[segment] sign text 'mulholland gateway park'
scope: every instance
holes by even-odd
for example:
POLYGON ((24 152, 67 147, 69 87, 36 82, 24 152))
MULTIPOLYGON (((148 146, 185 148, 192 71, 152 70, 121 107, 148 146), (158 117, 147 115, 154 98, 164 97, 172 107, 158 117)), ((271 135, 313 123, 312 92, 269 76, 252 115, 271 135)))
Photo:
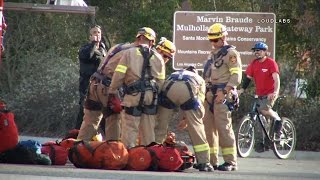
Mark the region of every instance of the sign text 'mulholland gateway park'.
POLYGON ((272 13, 250 13, 228 12, 229 13, 221 12, 205 12, 183 11, 177 11, 174 16, 174 42, 177 47, 177 51, 173 63, 173 69, 180 69, 190 65, 197 67, 198 69, 202 69, 204 61, 206 61, 211 51, 211 45, 207 37, 207 32, 210 26, 214 23, 219 23, 226 25, 228 33, 227 40, 228 43, 235 46, 241 55, 243 65, 243 69, 245 69, 250 61, 254 58, 251 49, 256 42, 264 42, 268 44, 271 55, 274 59, 275 37, 275 15, 272 13))

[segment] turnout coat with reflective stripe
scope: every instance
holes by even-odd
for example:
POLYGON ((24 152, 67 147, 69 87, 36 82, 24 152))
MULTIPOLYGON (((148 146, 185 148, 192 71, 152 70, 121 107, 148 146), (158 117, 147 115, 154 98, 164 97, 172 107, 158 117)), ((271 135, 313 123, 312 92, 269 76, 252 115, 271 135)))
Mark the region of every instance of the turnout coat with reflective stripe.
MULTIPOLYGON (((125 51, 118 64, 115 70, 110 87, 110 93, 115 93, 118 88, 124 84, 128 86, 129 85, 141 79, 141 75, 144 59, 142 55, 138 46, 137 47, 131 48, 125 51)), ((149 61, 150 61, 151 74, 154 78, 159 89, 161 89, 163 85, 165 77, 165 65, 162 56, 152 48, 153 54, 149 61)), ((139 101, 140 96, 138 95, 136 96, 130 96, 130 99, 125 97, 123 102, 125 106, 129 107, 133 106, 137 106, 139 101)))
MULTIPOLYGON (((242 75, 242 67, 241 60, 239 52, 235 49, 231 47, 228 51, 227 55, 217 59, 213 61, 216 62, 211 64, 211 75, 210 79, 212 84, 218 84, 227 83, 227 87, 228 86, 234 87, 237 86, 241 83, 242 75), (216 67, 215 64, 220 65, 221 63, 221 67, 216 67)), ((210 54, 210 58, 211 58, 213 54, 217 53, 220 49, 216 49, 218 50, 213 50, 211 56, 210 54)))

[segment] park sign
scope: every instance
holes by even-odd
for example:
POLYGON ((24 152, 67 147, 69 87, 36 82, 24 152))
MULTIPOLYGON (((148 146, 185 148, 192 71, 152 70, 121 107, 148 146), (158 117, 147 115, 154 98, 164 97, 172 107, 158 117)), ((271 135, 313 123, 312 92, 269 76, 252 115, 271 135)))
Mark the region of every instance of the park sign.
POLYGON ((174 28, 173 41, 177 48, 177 50, 173 60, 173 68, 177 70, 192 65, 202 71, 204 62, 207 60, 212 49, 211 44, 208 39, 207 32, 210 26, 215 23, 220 23, 226 26, 228 34, 227 39, 228 44, 235 46, 241 57, 243 70, 245 70, 248 65, 254 58, 253 51, 250 49, 258 42, 265 42, 269 47, 270 57, 275 58, 275 33, 276 17, 274 13, 236 12, 220 12, 182 11, 177 11, 174 15, 174 28))

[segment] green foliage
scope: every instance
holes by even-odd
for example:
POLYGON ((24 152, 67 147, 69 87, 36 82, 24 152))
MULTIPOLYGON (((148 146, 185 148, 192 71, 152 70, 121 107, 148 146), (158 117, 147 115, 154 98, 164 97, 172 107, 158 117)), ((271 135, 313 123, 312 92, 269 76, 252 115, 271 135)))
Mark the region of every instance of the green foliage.
POLYGON ((319 111, 320 101, 311 99, 307 100, 296 99, 289 96, 282 104, 281 109, 281 115, 290 118, 294 123, 296 127, 297 133, 297 149, 302 150, 320 151, 320 132, 316 130, 320 128, 319 119, 319 111))
POLYGON ((78 108, 76 107, 78 96, 77 89, 78 69, 77 64, 66 58, 62 58, 56 55, 53 49, 50 49, 45 52, 32 54, 21 57, 21 66, 17 67, 16 73, 23 74, 24 77, 19 84, 14 87, 10 92, 4 95, 9 108, 16 114, 16 122, 22 133, 48 135, 61 135, 61 130, 67 130, 72 127, 78 108), (58 59, 59 63, 55 63, 58 59))

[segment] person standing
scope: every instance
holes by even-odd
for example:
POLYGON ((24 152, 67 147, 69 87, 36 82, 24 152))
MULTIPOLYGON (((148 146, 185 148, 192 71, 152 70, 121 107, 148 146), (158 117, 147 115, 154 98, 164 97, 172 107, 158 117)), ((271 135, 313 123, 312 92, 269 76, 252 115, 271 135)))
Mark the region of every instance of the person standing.
POLYGON ((155 31, 148 27, 144 27, 138 30, 136 37, 139 46, 126 50, 115 70, 111 83, 109 92, 111 98, 117 91, 117 89, 123 86, 124 92, 124 97, 122 103, 124 110, 121 120, 122 129, 121 134, 121 139, 127 148, 130 148, 136 146, 136 142, 139 132, 142 134, 141 139, 141 145, 147 145, 155 141, 154 126, 155 128, 155 121, 157 110, 157 102, 159 89, 161 89, 165 78, 165 64, 163 58, 153 47, 156 37, 155 31))
POLYGON ((111 80, 117 65, 119 62, 125 50, 130 48, 135 47, 137 42, 133 43, 124 43, 118 44, 112 47, 108 52, 106 57, 100 65, 97 71, 91 76, 91 80, 89 86, 88 93, 84 103, 84 115, 82 124, 79 132, 78 139, 89 140, 98 133, 98 126, 104 128, 105 140, 120 140, 120 133, 121 129, 120 124, 120 113, 122 109, 119 95, 109 98, 109 89, 111 82, 111 80))
MULTIPOLYGON (((210 162, 209 146, 207 142, 203 124, 202 120, 204 113, 204 109, 203 105, 204 101, 205 86, 205 82, 203 78, 198 75, 197 71, 194 66, 189 66, 188 68, 180 70, 171 74, 165 82, 159 97, 159 104, 158 121, 155 130, 156 137, 156 142, 162 143, 166 136, 168 127, 168 121, 173 117, 174 109, 179 108, 182 116, 183 121, 185 121, 186 127, 189 133, 196 156, 199 171, 212 171, 214 170, 210 162)), ((183 123, 179 122, 180 126, 183 127, 183 123)))
MULTIPOLYGON (((259 110, 264 116, 268 116, 272 117, 275 121, 274 125, 274 129, 275 133, 279 134, 282 128, 282 122, 277 112, 273 111, 272 108, 279 94, 280 86, 279 68, 275 60, 267 56, 268 45, 263 42, 257 42, 252 49, 256 58, 250 63, 245 72, 246 76, 243 83, 242 88, 238 91, 239 95, 242 94, 249 85, 252 79, 254 80, 256 89, 256 94, 259 98, 258 102, 259 106, 259 110)), ((261 141, 256 143, 256 152, 263 152, 265 145, 262 138, 256 139, 261 141)))
MULTIPOLYGON (((213 112, 213 119, 204 121, 205 125, 206 136, 209 143, 210 149, 211 162, 215 169, 223 171, 232 171, 237 170, 237 158, 235 138, 234 132, 232 126, 231 111, 234 109, 238 102, 236 87, 241 83, 242 75, 241 66, 242 66, 239 52, 235 48, 234 46, 228 45, 226 38, 228 34, 226 27, 220 23, 215 23, 208 28, 208 38, 213 48, 208 60, 205 65, 204 74, 205 79, 207 79, 210 85, 208 88, 211 92, 208 95, 213 97, 205 100, 210 103, 209 109, 213 112), (222 155, 225 162, 218 166, 218 152, 219 146, 217 145, 221 145, 222 155)), ((208 117, 210 117, 209 113, 208 117)))
POLYGON ((101 27, 97 25, 96 25, 90 29, 90 43, 88 43, 81 47, 79 51, 80 72, 79 85, 79 91, 80 97, 79 104, 80 106, 77 118, 75 128, 79 130, 83 119, 84 112, 83 111, 83 106, 84 100, 88 90, 88 87, 91 75, 95 72, 96 72, 98 67, 100 63, 106 55, 107 50, 105 45, 101 40, 102 36, 101 27))

